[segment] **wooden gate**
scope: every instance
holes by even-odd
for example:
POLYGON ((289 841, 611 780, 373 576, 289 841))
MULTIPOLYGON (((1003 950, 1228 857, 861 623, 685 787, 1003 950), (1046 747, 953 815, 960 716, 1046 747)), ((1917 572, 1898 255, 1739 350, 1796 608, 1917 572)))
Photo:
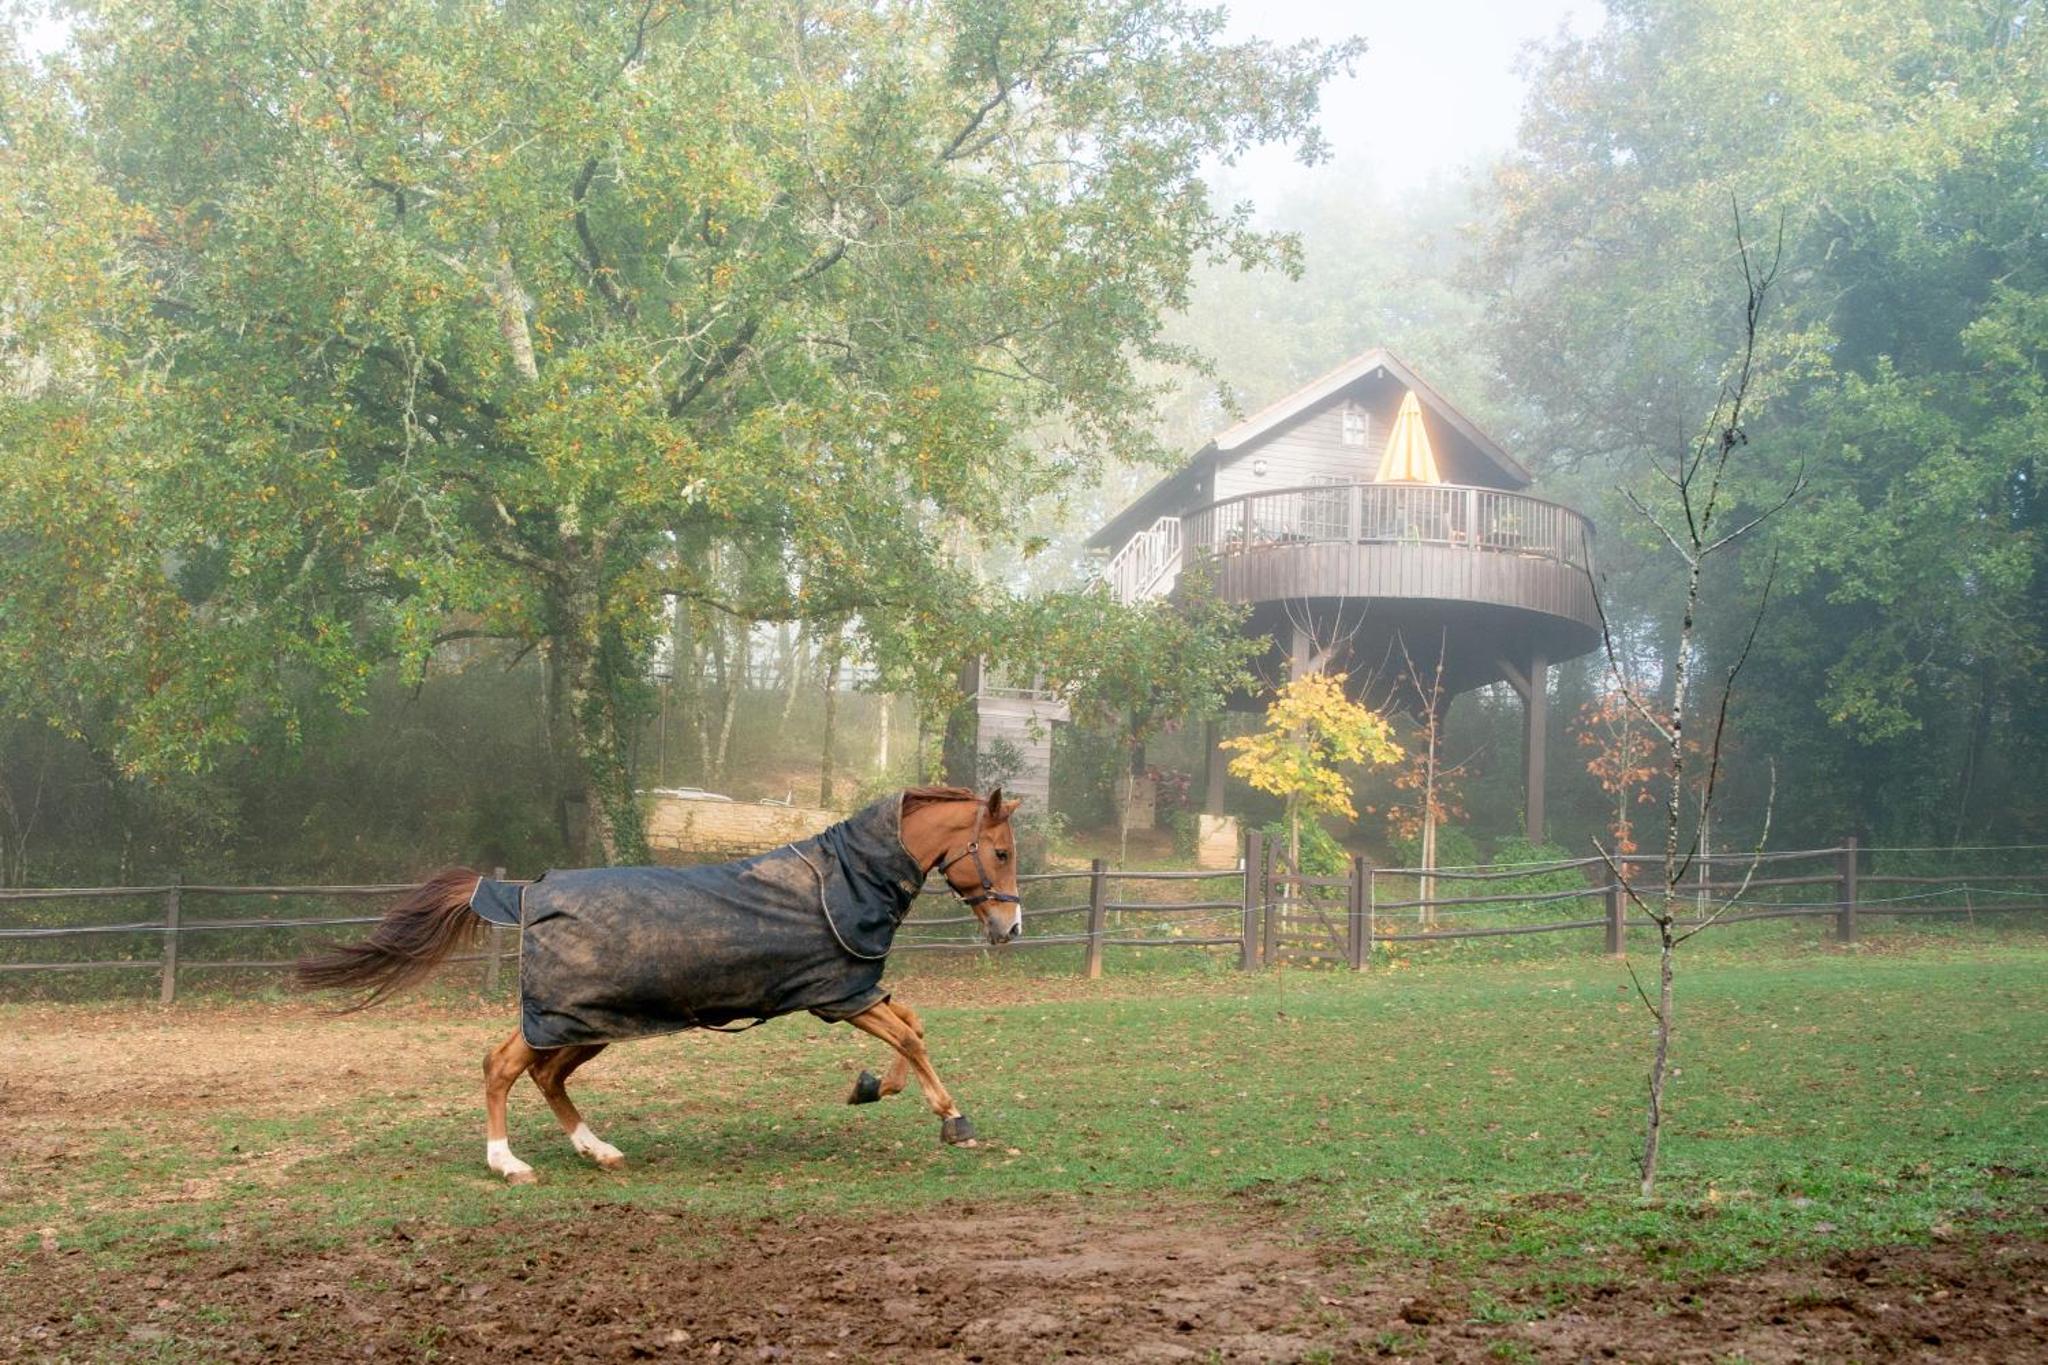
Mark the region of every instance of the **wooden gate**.
POLYGON ((1366 865, 1361 859, 1353 859, 1348 875, 1335 877, 1303 876, 1288 867, 1282 850, 1271 847, 1263 863, 1261 901, 1264 907, 1263 960, 1268 964, 1342 965, 1361 969, 1368 959, 1370 930, 1365 891, 1366 865))

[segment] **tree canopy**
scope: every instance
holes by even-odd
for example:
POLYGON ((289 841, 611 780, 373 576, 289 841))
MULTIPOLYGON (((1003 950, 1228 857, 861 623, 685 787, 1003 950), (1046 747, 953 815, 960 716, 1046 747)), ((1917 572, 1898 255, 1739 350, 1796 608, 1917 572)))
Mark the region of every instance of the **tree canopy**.
POLYGON ((380 659, 419 668, 451 637, 502 638, 547 658, 566 791, 588 799, 601 852, 639 852, 622 737, 668 602, 753 619, 855 620, 885 666, 939 673, 982 589, 960 567, 959 543, 1013 538, 1020 508, 1107 459, 1150 455, 1146 366, 1168 356, 1158 315, 1183 300, 1196 259, 1272 260, 1278 243, 1204 189, 1203 160, 1281 139, 1314 153, 1315 91, 1353 47, 1222 42, 1220 15, 1171 0, 980 0, 824 8, 780 0, 721 5, 537 3, 481 8, 395 0, 346 9, 257 1, 106 0, 81 6, 71 46, 41 69, 11 57, 0 131, 8 401, 0 436, 0 532, 13 552, 0 579, 0 648, 32 665, 7 685, 16 714, 51 714, 56 696, 93 696, 111 717, 98 740, 137 771, 202 765, 265 710, 354 703, 380 659), (1071 435, 1058 445, 1030 438, 1052 423, 1071 435))

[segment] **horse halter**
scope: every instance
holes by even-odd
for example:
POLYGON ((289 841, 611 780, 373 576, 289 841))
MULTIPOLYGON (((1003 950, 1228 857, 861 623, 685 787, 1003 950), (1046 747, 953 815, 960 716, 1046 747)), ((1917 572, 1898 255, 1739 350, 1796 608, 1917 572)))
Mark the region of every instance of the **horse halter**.
POLYGON ((973 909, 988 901, 1002 903, 1021 904, 1021 898, 1016 895, 997 891, 979 849, 979 844, 986 820, 986 806, 978 806, 969 843, 959 852, 936 863, 931 870, 944 877, 949 868, 963 859, 971 857, 975 871, 980 880, 980 892, 973 895, 965 894, 947 878, 949 887, 964 904, 973 909))

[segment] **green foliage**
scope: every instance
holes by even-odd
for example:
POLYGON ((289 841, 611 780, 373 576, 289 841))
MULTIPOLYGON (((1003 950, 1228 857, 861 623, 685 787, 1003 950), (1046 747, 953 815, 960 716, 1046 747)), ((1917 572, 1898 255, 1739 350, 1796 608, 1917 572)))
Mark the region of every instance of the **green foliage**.
MULTIPOLYGON (((1477 845, 1469 831, 1461 826, 1445 824, 1439 826, 1436 832, 1438 867, 1458 868, 1478 865, 1481 861, 1477 845)), ((1421 866, 1421 839, 1418 835, 1393 841, 1393 852, 1399 866, 1416 867, 1421 866)))
MULTIPOLYGON (((1299 827, 1300 873, 1309 876, 1342 876, 1348 871, 1352 856, 1323 825, 1319 819, 1309 818, 1302 820, 1299 827)), ((1283 851, 1287 846, 1290 834, 1288 820, 1280 819, 1263 826, 1262 833, 1283 851)))
POLYGON ((1774 604, 1736 697, 1727 791, 1755 827, 1769 780, 1764 756, 1778 760, 1777 834, 1800 844, 1830 840, 1861 823, 1911 844, 1990 833, 1996 842, 2031 838, 2048 820, 2033 773, 2048 752, 2048 713, 2039 683, 2048 641, 2048 516, 2038 464, 2048 426, 2048 264, 2037 235, 2048 170, 2037 149, 2048 106, 2048 36, 2033 5, 1981 8, 1931 0, 1842 8, 1785 0, 1617 6, 1598 34, 1554 43, 1540 58, 1519 148, 1496 180, 1496 219, 1480 281, 1498 292, 1497 348, 1526 412, 1527 446, 1624 530, 1602 542, 1608 606, 1626 649, 1654 657, 1679 584, 1653 561, 1662 542, 1619 502, 1621 491, 1656 494, 1644 457, 1697 427, 1711 407, 1737 327, 1741 285, 1730 260, 1735 211, 1767 258, 1784 243, 1731 528, 1781 497, 1803 471, 1809 491, 1736 549, 1741 590, 1725 576, 1708 588, 1705 677, 1731 663, 1748 628, 1747 606, 1775 564, 1774 604))
POLYGON ((758 619, 860 620, 863 650, 898 689, 937 698, 972 639, 979 591, 949 546, 960 536, 1007 544, 1029 500, 1058 491, 1097 458, 1151 455, 1143 365, 1169 359, 1158 314, 1183 302, 1194 256, 1269 261, 1283 245, 1201 189, 1202 164, 1268 141, 1311 143, 1316 88, 1355 48, 1224 42, 1222 14, 1166 0, 810 9, 769 0, 718 6, 530 4, 507 8, 390 0, 349 11, 252 1, 108 0, 78 7, 74 48, 41 72, 7 56, 0 147, 0 271, 27 301, 0 354, 9 396, 0 415, 0 637, 8 712, 45 717, 141 772, 202 768, 274 715, 295 744, 309 714, 359 705, 377 662, 397 657, 416 677, 449 633, 509 639, 548 660, 560 786, 588 799, 603 854, 642 853, 626 755, 667 604, 758 619), (1051 423, 1073 434, 1058 452, 1026 438, 1051 423))

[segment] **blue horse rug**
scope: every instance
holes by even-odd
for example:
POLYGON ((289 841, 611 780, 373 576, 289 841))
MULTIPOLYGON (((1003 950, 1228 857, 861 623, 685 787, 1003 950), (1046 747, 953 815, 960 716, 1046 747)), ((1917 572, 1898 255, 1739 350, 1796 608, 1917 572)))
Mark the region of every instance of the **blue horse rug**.
POLYGON ((522 1037, 535 1049, 618 1041, 806 1011, 830 1021, 843 1021, 889 998, 878 984, 896 932, 924 881, 923 870, 902 846, 900 793, 875 803, 813 837, 745 860, 697 868, 633 867, 548 872, 530 884, 481 879, 470 908, 488 922, 522 926, 520 984, 522 1037))

